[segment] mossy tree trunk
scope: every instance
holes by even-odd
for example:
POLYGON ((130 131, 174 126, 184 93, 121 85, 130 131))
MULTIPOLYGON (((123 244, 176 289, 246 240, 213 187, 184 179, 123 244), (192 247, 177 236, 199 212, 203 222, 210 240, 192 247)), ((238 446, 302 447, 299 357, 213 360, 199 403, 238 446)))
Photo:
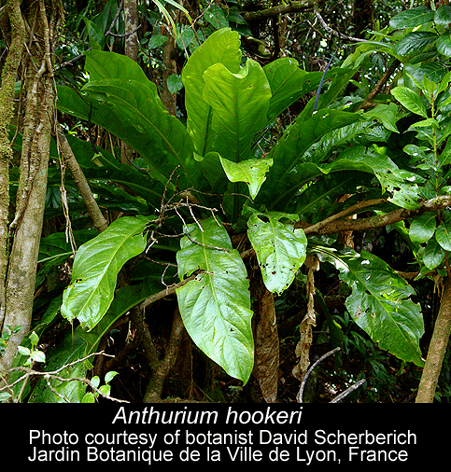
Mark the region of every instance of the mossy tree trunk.
MULTIPOLYGON (((35 288, 35 283, 37 263, 45 203, 51 135, 54 122, 54 109, 55 93, 53 75, 53 57, 59 27, 63 14, 62 3, 58 0, 41 0, 36 2, 16 1, 9 1, 9 17, 11 28, 11 36, 18 42, 24 43, 25 31, 29 32, 28 49, 21 52, 21 78, 25 97, 22 136, 22 149, 19 169, 20 175, 15 208, 11 211, 9 199, 2 198, 1 215, 9 214, 13 215, 12 221, 6 225, 7 237, 0 240, 2 264, 6 267, 6 275, 3 279, 4 285, 2 333, 10 327, 20 327, 20 332, 10 338, 1 360, 0 370, 6 375, 13 362, 18 346, 30 328, 35 288), (20 30, 16 30, 16 23, 26 25, 20 30)), ((1 155, 3 164, 1 182, 4 183, 8 165, 5 161, 12 151, 5 148, 1 155)), ((10 94, 3 97, 3 106, 12 107, 6 103, 14 97, 10 94)), ((16 75, 13 71, 9 81, 15 83, 16 75)), ((5 229, 4 215, 1 228, 5 229)), ((10 47, 7 60, 12 52, 10 47)))
POLYGON ((436 387, 438 382, 451 332, 451 280, 448 276, 446 280, 444 290, 442 296, 439 313, 435 322, 433 334, 430 343, 425 366, 422 375, 416 399, 416 403, 433 403, 436 387))

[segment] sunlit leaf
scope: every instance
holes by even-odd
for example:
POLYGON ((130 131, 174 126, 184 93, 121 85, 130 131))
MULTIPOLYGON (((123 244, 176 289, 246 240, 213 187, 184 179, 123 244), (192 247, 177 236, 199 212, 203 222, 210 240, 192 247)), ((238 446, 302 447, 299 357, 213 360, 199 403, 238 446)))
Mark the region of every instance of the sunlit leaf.
POLYGON ((80 247, 77 251, 73 266, 72 277, 72 283, 64 290, 61 314, 70 321, 77 317, 82 325, 92 329, 102 318, 107 311, 113 299, 116 285, 118 272, 129 259, 143 252, 146 246, 146 239, 143 232, 149 221, 148 217, 141 216, 136 218, 130 217, 124 217, 115 221, 103 232, 80 247))
POLYGON ((215 219, 211 218, 198 223, 202 226, 202 232, 197 224, 188 225, 187 231, 196 244, 185 236, 181 241, 181 248, 177 255, 178 268, 180 277, 188 276, 199 269, 203 272, 185 285, 177 289, 177 296, 182 320, 191 338, 205 354, 225 369, 228 374, 247 383, 253 367, 254 348, 251 324, 252 312, 250 308, 250 295, 246 269, 238 252, 232 249, 231 241, 224 227, 219 225, 215 219), (226 249, 224 250, 216 249, 212 246, 226 249))
POLYGON ((271 292, 280 294, 289 287, 294 279, 296 273, 304 262, 306 255, 307 239, 302 229, 294 229, 292 224, 285 224, 279 221, 283 217, 287 217, 293 218, 293 215, 288 215, 281 213, 255 213, 248 219, 248 237, 256 253, 258 262, 261 269, 264 283, 268 290, 271 292))
POLYGON ((424 332, 424 326, 420 305, 413 302, 410 298, 415 292, 411 286, 382 260, 363 250, 361 255, 349 250, 347 256, 342 257, 342 262, 336 264, 340 272, 340 278, 351 287, 352 292, 346 301, 346 306, 356 323, 369 334, 373 341, 378 342, 381 349, 387 350, 402 360, 414 362, 418 366, 423 366, 419 341, 424 332))

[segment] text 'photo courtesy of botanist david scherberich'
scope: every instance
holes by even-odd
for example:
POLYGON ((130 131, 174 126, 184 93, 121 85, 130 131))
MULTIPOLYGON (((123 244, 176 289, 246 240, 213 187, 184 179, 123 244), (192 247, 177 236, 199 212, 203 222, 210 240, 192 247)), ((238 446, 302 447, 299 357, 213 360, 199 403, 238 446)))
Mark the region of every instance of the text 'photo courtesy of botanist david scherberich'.
POLYGON ((263 463, 288 463, 311 467, 322 465, 336 466, 390 464, 400 466, 414 464, 420 457, 419 452, 428 446, 429 439, 422 426, 412 420, 405 421, 405 414, 396 414, 394 409, 390 414, 363 407, 361 412, 316 407, 275 405, 251 405, 247 408, 243 405, 190 406, 184 405, 132 407, 128 405, 105 410, 100 414, 87 415, 85 422, 76 417, 74 421, 49 423, 42 427, 37 424, 28 430, 26 460, 28 464, 65 463, 71 462, 89 463, 97 467, 113 462, 130 463, 135 467, 161 467, 192 462, 203 464, 222 462, 242 464, 263 463))

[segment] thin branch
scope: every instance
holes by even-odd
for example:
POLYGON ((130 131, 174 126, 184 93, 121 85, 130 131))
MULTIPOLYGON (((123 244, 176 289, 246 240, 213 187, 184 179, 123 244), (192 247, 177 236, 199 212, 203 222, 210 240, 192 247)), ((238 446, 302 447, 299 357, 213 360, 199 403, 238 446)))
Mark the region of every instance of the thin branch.
POLYGON ((248 22, 253 22, 260 21, 277 16, 281 14, 291 13, 296 12, 309 11, 313 10, 317 5, 319 3, 318 0, 303 0, 299 1, 293 1, 285 3, 258 11, 252 12, 247 12, 243 14, 243 18, 248 22))
POLYGON ((60 125, 58 126, 56 134, 57 136, 57 140, 64 162, 67 166, 81 195, 91 217, 94 225, 99 232, 103 231, 108 227, 108 223, 101 211, 95 199, 85 176, 77 161, 60 125))
POLYGON ((106 37, 112 34, 112 29, 116 23, 118 19, 123 8, 124 1, 122 0, 121 0, 116 14, 110 26, 105 34, 105 38, 106 37))
POLYGON ((367 207, 387 203, 387 199, 383 198, 377 198, 379 199, 365 200, 357 203, 345 209, 340 212, 330 216, 319 222, 304 229, 310 233, 315 233, 319 231, 326 226, 334 221, 338 220, 367 207))
POLYGON ((344 398, 357 389, 367 381, 365 379, 361 379, 354 384, 343 392, 333 399, 330 403, 337 403, 344 399, 344 398))
MULTIPOLYGON (((341 347, 337 347, 322 356, 309 368, 304 377, 301 384, 297 399, 299 403, 303 403, 303 396, 306 384, 309 377, 318 364, 325 360, 325 359, 339 351, 341 347)), ((342 400, 347 396, 366 382, 366 380, 362 379, 354 384, 343 392, 330 401, 330 403, 337 403, 342 400)))
MULTIPOLYGON (((442 195, 422 202, 418 209, 412 210, 401 208, 388 213, 375 215, 367 218, 353 219, 344 219, 337 221, 333 221, 326 224, 319 229, 315 229, 316 225, 307 226, 303 228, 306 234, 332 234, 341 231, 364 231, 393 224, 400 221, 415 217, 427 212, 443 209, 451 205, 451 195, 442 195)), ((295 227, 300 227, 298 223, 295 227)))
MULTIPOLYGON (((135 29, 127 33, 122 34, 112 33, 110 31, 109 35, 114 37, 117 38, 122 38, 130 36, 134 34, 140 29, 141 29, 142 25, 138 25, 135 29)), ((104 35, 107 36, 107 34, 104 35)))
POLYGON ((319 12, 315 9, 314 8, 314 12, 316 17, 320 23, 323 28, 330 34, 339 38, 340 39, 342 39, 354 42, 364 42, 362 43, 368 42, 367 40, 346 35, 339 32, 333 29, 328 25, 327 24, 319 12))
POLYGON ((380 93, 380 92, 391 76, 395 71, 400 64, 400 61, 397 59, 395 59, 386 71, 362 104, 357 108, 356 112, 360 110, 360 109, 364 109, 368 108, 369 104, 371 104, 376 95, 380 93))
POLYGON ((303 396, 305 388, 307 381, 311 374, 318 364, 330 356, 334 354, 340 350, 340 346, 328 352, 322 356, 310 366, 302 380, 297 398, 298 399, 298 403, 303 403, 303 396))
POLYGON ((115 402, 128 403, 127 401, 118 399, 105 394, 89 380, 85 378, 75 377, 64 378, 58 375, 61 371, 85 361, 91 357, 101 355, 109 357, 116 357, 112 355, 108 354, 101 350, 100 352, 92 353, 84 357, 70 363, 66 364, 55 370, 51 371, 37 371, 28 367, 20 366, 9 369, 8 372, 18 371, 21 372, 25 372, 25 374, 12 383, 0 388, 0 391, 7 389, 11 391, 11 387, 32 376, 43 377, 45 378, 51 391, 66 402, 70 402, 66 397, 61 394, 51 385, 50 380, 54 380, 62 382, 67 382, 78 381, 88 386, 98 394, 105 398, 115 402))
POLYGON ((178 283, 176 283, 166 287, 165 289, 155 294, 148 297, 141 303, 140 307, 143 309, 156 302, 157 301, 175 293, 178 288, 185 285, 189 282, 195 279, 199 273, 197 273, 185 279, 178 283))

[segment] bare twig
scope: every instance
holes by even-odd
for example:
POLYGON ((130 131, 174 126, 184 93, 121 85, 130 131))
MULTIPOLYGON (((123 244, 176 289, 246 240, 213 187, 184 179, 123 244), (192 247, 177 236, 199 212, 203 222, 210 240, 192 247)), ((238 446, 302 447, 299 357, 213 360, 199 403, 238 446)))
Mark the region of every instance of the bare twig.
POLYGON ((259 11, 247 12, 243 14, 243 18, 248 22, 263 21, 261 20, 267 19, 283 14, 291 13, 295 12, 310 11, 314 8, 317 3, 317 0, 296 0, 294 1, 284 2, 279 5, 263 9, 259 11))
POLYGON ((324 19, 319 12, 315 9, 314 8, 314 12, 316 17, 320 23, 323 28, 330 34, 339 38, 339 39, 343 39, 354 42, 368 42, 367 40, 346 35, 339 32, 333 29, 328 25, 327 24, 324 19))
MULTIPOLYGON (((297 399, 299 403, 303 403, 303 396, 306 384, 309 377, 318 364, 330 356, 334 354, 341 349, 338 347, 328 352, 319 358, 308 370, 302 381, 298 395, 297 399)), ((355 390, 365 383, 366 381, 365 379, 361 379, 343 392, 333 399, 330 403, 337 403, 342 400, 348 395, 355 390)))
POLYGON ((367 381, 365 379, 361 379, 354 384, 343 392, 333 399, 330 403, 338 403, 355 390, 357 389, 367 381))
POLYGON ((122 11, 124 2, 125 1, 121 0, 116 14, 110 26, 105 34, 105 38, 106 37, 112 34, 112 29, 115 25, 122 11))
MULTIPOLYGON (((451 195, 441 195, 428 200, 418 203, 422 204, 418 209, 412 210, 401 208, 392 211, 388 213, 374 215, 367 218, 349 219, 344 219, 337 221, 331 221, 319 228, 315 225, 308 226, 303 228, 306 234, 331 234, 341 231, 358 230, 363 231, 389 225, 397 222, 415 217, 427 212, 443 209, 451 205, 451 195)), ((297 224, 295 227, 299 227, 297 224)))
POLYGON ((165 289, 155 294, 148 297, 141 303, 140 307, 143 309, 154 303, 159 300, 175 293, 178 288, 184 286, 189 282, 195 279, 199 273, 190 276, 178 283, 176 283, 166 287, 165 289))
POLYGON ((108 227, 108 223, 100 210, 82 170, 79 165, 68 142, 60 125, 58 125, 56 132, 58 147, 62 155, 65 164, 69 169, 91 217, 94 225, 99 232, 103 231, 108 227))
POLYGON ((400 61, 397 59, 395 59, 386 71, 362 104, 357 108, 356 112, 360 110, 360 109, 364 109, 368 108, 369 104, 371 104, 375 96, 380 93, 382 89, 392 75, 400 64, 400 61))
POLYGON ((299 392, 297 397, 298 401, 298 403, 303 403, 303 396, 305 388, 307 381, 311 374, 318 364, 330 356, 334 354, 340 350, 340 348, 338 347, 328 352, 322 356, 310 366, 310 367, 307 371, 301 383, 299 392))
MULTIPOLYGON (((109 35, 114 37, 117 38, 122 38, 130 36, 134 34, 140 29, 142 25, 139 25, 131 31, 127 33, 122 34, 112 33, 110 31, 109 35)), ((104 35, 107 36, 107 34, 104 35)))
POLYGON ((330 223, 334 221, 338 220, 358 211, 364 208, 381 204, 387 203, 387 199, 383 198, 377 198, 379 199, 365 200, 357 203, 335 214, 330 216, 319 222, 304 229, 309 233, 315 233, 319 231, 330 223))
POLYGON ((66 397, 61 394, 51 385, 50 380, 54 380, 62 382, 68 382, 77 381, 83 383, 88 386, 98 394, 107 399, 115 402, 128 403, 127 401, 118 399, 105 394, 88 379, 79 377, 74 377, 64 378, 58 375, 62 371, 68 368, 76 365, 92 357, 101 355, 109 357, 116 357, 112 355, 108 354, 101 350, 100 352, 92 353, 84 357, 70 363, 66 364, 55 370, 51 371, 37 371, 31 368, 22 366, 9 369, 8 372, 18 371, 19 372, 25 372, 25 374, 12 383, 0 388, 0 391, 5 390, 11 391, 11 388, 15 385, 33 376, 45 378, 49 387, 55 394, 66 402, 70 402, 66 397))

